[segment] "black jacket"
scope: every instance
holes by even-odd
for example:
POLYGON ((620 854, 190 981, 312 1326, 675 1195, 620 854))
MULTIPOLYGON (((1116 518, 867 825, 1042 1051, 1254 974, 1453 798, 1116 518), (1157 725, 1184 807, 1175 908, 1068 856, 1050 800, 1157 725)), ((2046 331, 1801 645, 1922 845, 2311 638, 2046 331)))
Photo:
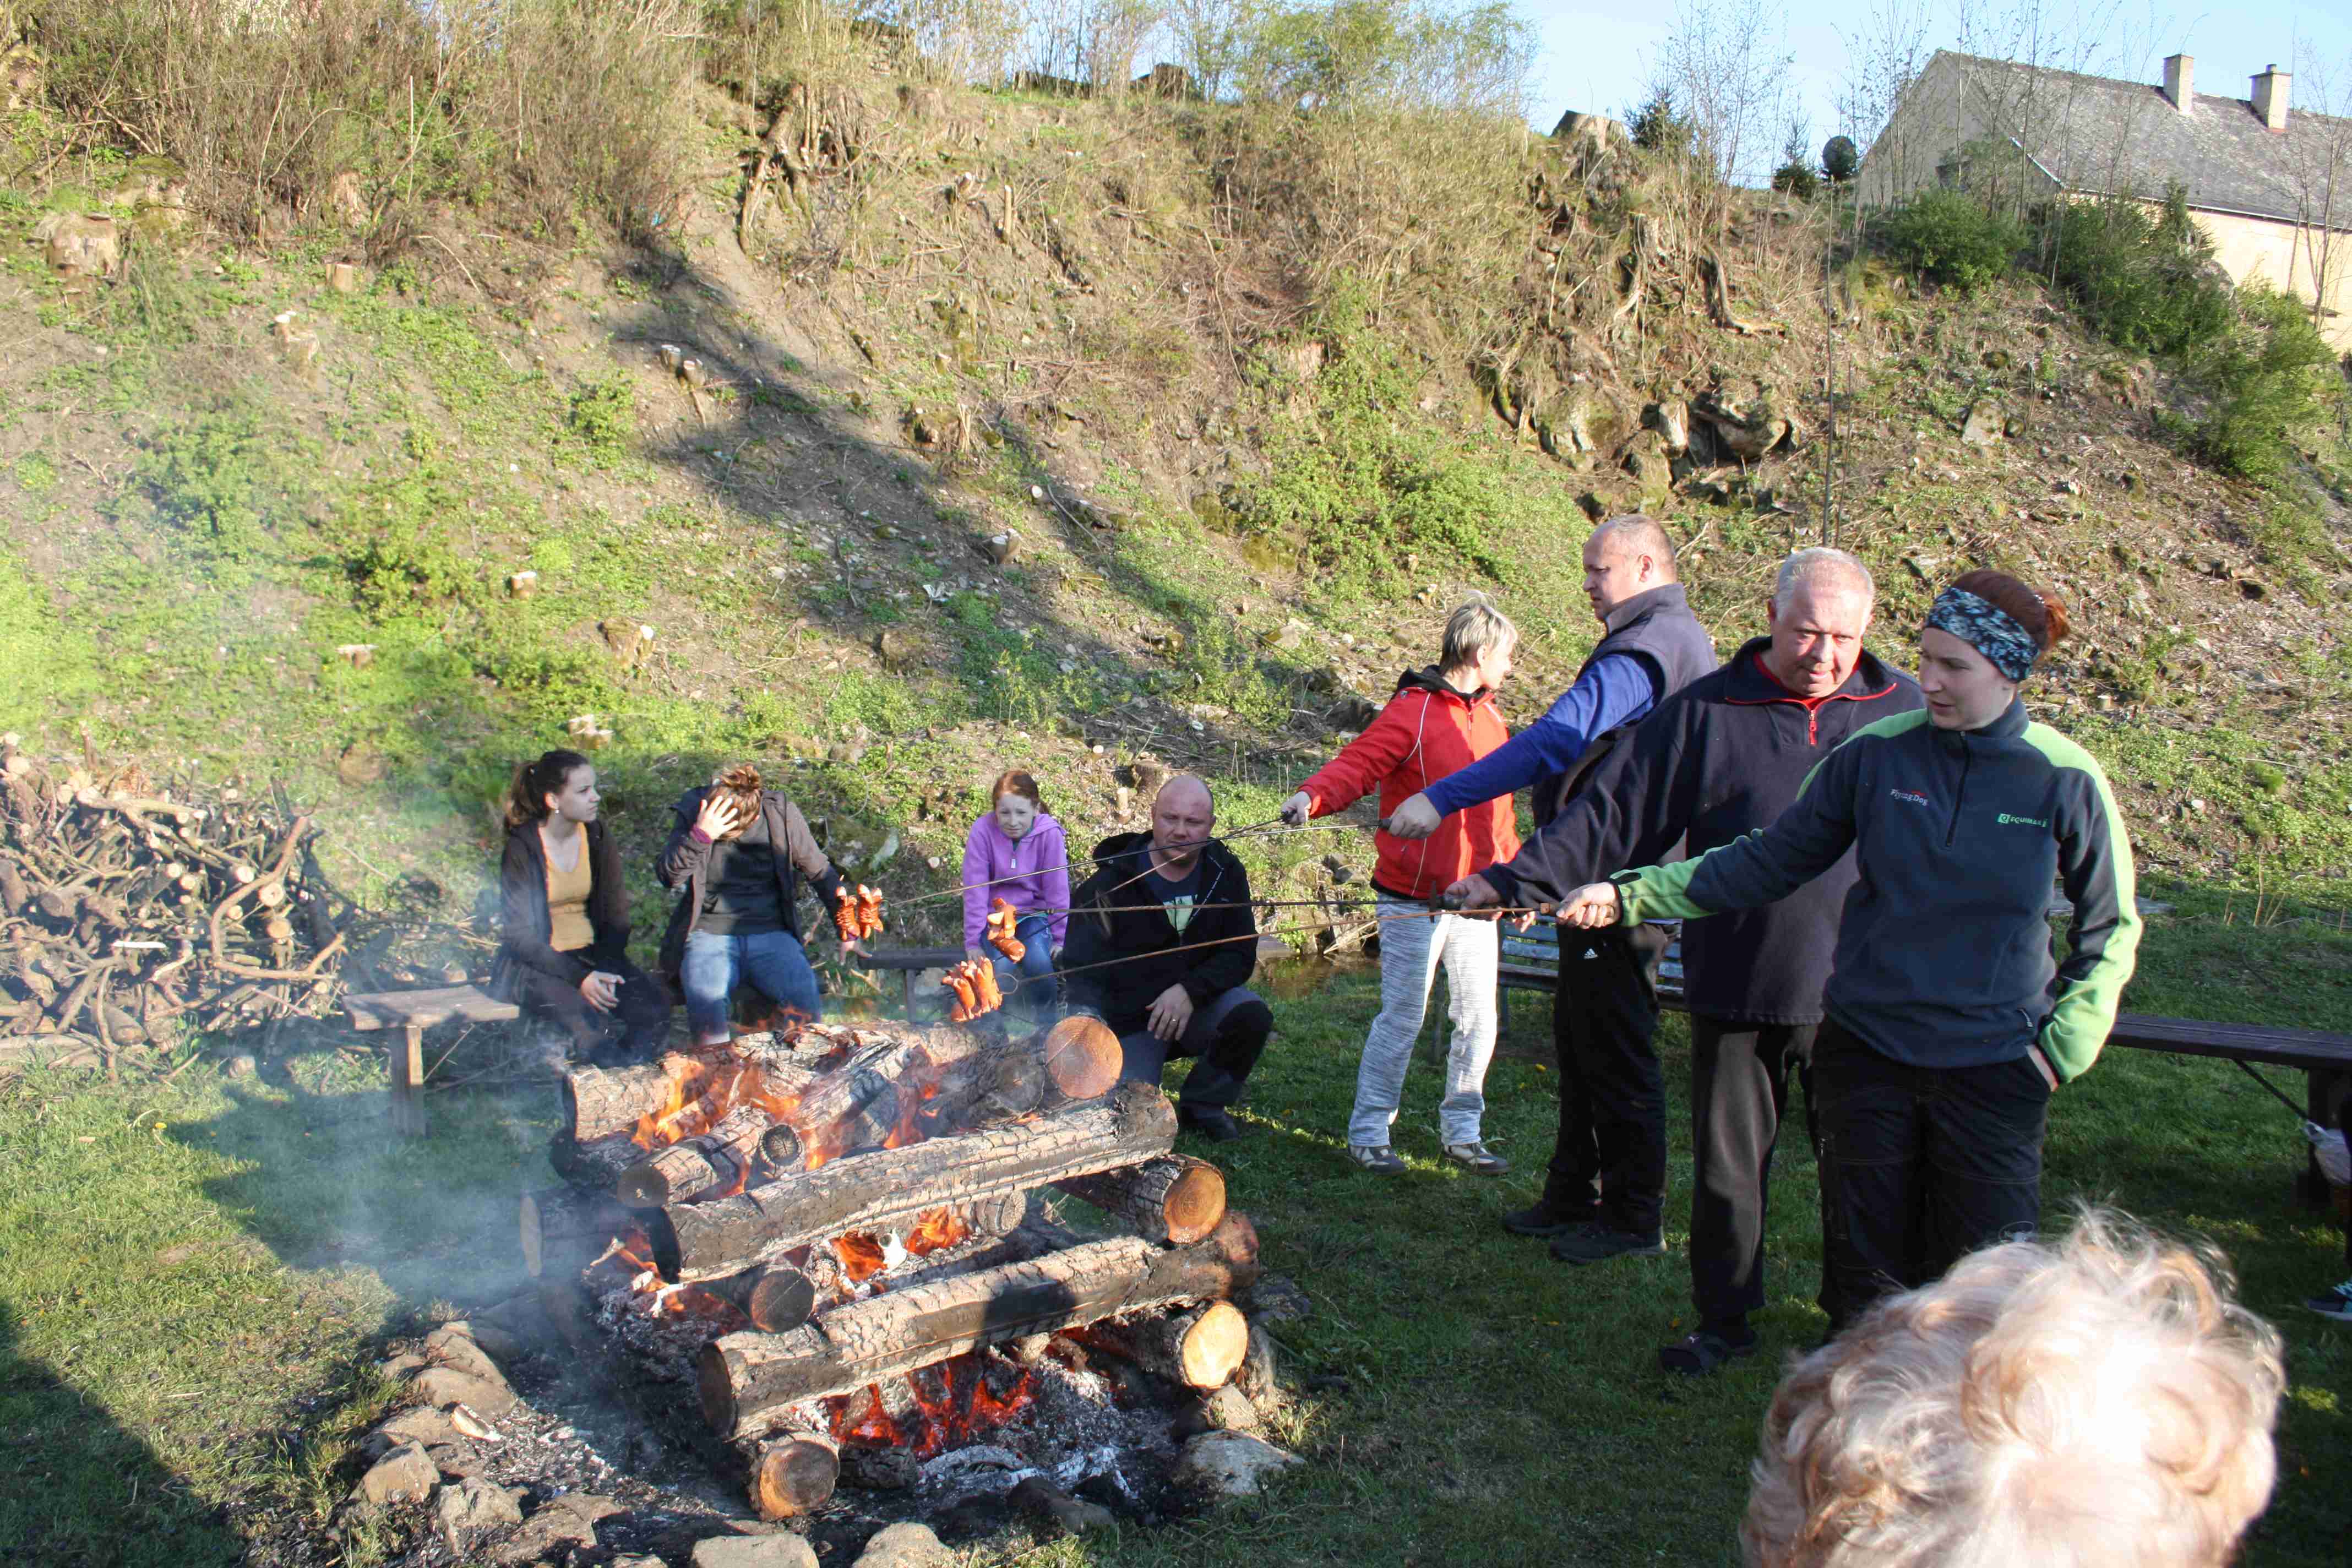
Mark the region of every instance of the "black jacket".
MULTIPOLYGON (((1812 768, 1858 729, 1923 704, 1916 682, 1865 651, 1840 689, 1811 709, 1758 666, 1769 637, 1746 643, 1728 662, 1671 698, 1630 731, 1586 777, 1575 798, 1508 863, 1484 873, 1509 904, 1552 900, 1622 867, 1657 864, 1683 838, 1695 857, 1769 825, 1795 800, 1812 768)), ((1825 873, 1770 906, 1693 919, 1683 926, 1682 945, 1687 1006, 1698 1016, 1740 1023, 1801 1025, 1820 1022, 1842 905, 1858 873, 1851 852, 1825 873)))
POLYGON ((1858 731, 1813 769, 1794 803, 1768 827, 1680 864, 1619 875, 1627 918, 1696 917, 1780 901, 1854 850, 1860 873, 1843 902, 1825 1012, 1883 1056, 1927 1068, 1969 1067, 2022 1058, 2037 1042, 2062 1082, 2088 1070, 2104 1044, 2133 965, 2140 931, 2126 828, 2101 768, 2079 745, 2028 717, 2015 700, 1992 724, 1966 732, 1936 729, 1924 710, 1888 716, 1858 731), (2046 912, 2054 876, 2075 906, 2068 957, 2056 963, 2046 912))
MULTIPOLYGON (((713 842, 695 832, 695 822, 709 789, 688 789, 672 807, 677 821, 656 862, 657 878, 666 889, 685 885, 684 896, 674 904, 656 964, 662 974, 676 977, 682 963, 686 941, 698 921, 706 898, 706 874, 713 842)), ((762 811, 770 842, 782 930, 800 939, 795 900, 801 876, 807 875, 828 910, 837 902, 842 885, 838 873, 818 846, 801 811, 778 791, 761 791, 762 811)))
POLYGON ((1117 1034, 1131 1034, 1146 1027, 1150 1005, 1170 985, 1181 984, 1197 1007, 1247 982, 1255 966, 1256 928, 1245 868, 1224 846, 1213 840, 1202 850, 1197 907, 1181 935, 1152 899, 1142 875, 1149 864, 1150 834, 1129 833, 1108 837, 1096 847, 1097 869, 1074 890, 1062 963, 1069 1002, 1099 1014, 1117 1034))
POLYGON ((517 970, 532 968, 573 986, 596 969, 612 970, 624 960, 630 933, 629 908, 616 842, 600 819, 585 824, 586 854, 593 881, 587 910, 594 939, 590 948, 565 952, 549 946, 551 929, 546 860, 538 822, 510 828, 503 853, 500 875, 501 939, 488 991, 495 999, 514 1000, 517 970))
MULTIPOLYGON (((1595 662, 1610 655, 1630 655, 1644 667, 1653 680, 1653 704, 1648 712, 1716 667, 1712 640, 1689 608, 1683 585, 1672 582, 1643 592, 1617 606, 1603 621, 1604 635, 1579 668, 1578 679, 1595 662)), ((1557 815, 1578 787, 1592 754, 1609 743, 1613 731, 1596 738, 1578 763, 1563 772, 1538 777, 1532 787, 1532 811, 1539 827, 1557 815)))

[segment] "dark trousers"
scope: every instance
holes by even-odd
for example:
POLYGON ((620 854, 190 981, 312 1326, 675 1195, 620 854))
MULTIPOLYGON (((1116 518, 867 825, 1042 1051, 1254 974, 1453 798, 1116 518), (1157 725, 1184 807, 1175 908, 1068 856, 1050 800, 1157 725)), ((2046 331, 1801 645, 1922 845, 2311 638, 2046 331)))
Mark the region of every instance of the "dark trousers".
POLYGON ((520 965, 515 972, 516 1000, 525 1012, 552 1018, 572 1037, 576 1054, 583 1058, 617 1052, 635 1059, 651 1059, 666 1041, 671 1007, 668 993, 658 982, 625 958, 598 966, 623 978, 614 1008, 608 1014, 591 1006, 574 985, 538 970, 520 965))
POLYGON ((1120 1036, 1123 1057, 1121 1077, 1158 1085, 1165 1061, 1171 1058, 1197 1058, 1178 1096, 1179 1107, 1229 1108, 1240 1103, 1247 1077, 1264 1051, 1274 1021, 1268 1005, 1245 987, 1234 987, 1196 1007, 1182 1035, 1174 1042, 1162 1041, 1145 1029, 1120 1036))
POLYGON ((1560 1079, 1559 1126, 1546 1187, 1545 1206, 1564 1212, 1598 1200, 1601 1222, 1615 1229, 1649 1237, 1660 1231, 1666 1160, 1663 1074, 1653 1043, 1659 1016, 1655 987, 1658 963, 1671 939, 1658 926, 1639 925, 1587 931, 1562 927, 1553 1028, 1560 1079))
POLYGON ((2032 1235, 2038 1225, 2042 1159, 2050 1091, 2034 1063, 2024 1058, 1979 1067, 1937 1068, 1906 1066, 1878 1053, 1832 1020, 1820 1026, 1813 1057, 1813 1084, 1819 1095, 1815 1121, 1822 1194, 1825 1258, 1822 1304, 1834 1331, 1843 1330, 1882 1296, 1929 1283, 1965 1253, 1988 1244, 2032 1235))
POLYGON ((1815 1119, 1811 1062, 1816 1026, 1756 1025, 1693 1016, 1692 1116, 1696 1171, 1692 1204, 1690 1255, 1694 1300, 1704 1325, 1736 1328, 1766 1302, 1764 1247, 1770 1174, 1779 1130, 1786 1113, 1791 1071, 1805 1091, 1809 1129, 1815 1119))

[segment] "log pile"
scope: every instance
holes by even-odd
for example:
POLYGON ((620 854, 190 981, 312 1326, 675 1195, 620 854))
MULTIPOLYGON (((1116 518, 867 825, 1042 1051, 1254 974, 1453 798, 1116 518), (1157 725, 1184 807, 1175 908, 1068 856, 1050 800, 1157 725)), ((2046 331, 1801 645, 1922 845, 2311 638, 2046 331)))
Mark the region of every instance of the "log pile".
POLYGON ((266 804, 228 790, 201 801, 159 787, 137 768, 49 767, 18 748, 13 737, 0 737, 0 1060, 38 1047, 116 1060, 117 1053, 169 1045, 186 1028, 217 1031, 331 1008, 349 941, 351 908, 328 884, 314 858, 314 826, 278 799, 266 804))
POLYGON ((1005 1038, 994 1017, 985 1026, 812 1026, 786 1043, 757 1037, 616 1072, 584 1068, 570 1073, 553 1163, 571 1184, 526 1195, 520 1221, 526 1263, 551 1284, 577 1278, 693 1337, 683 1365, 705 1424, 741 1457, 752 1501, 770 1518, 815 1508, 831 1495, 844 1444, 943 1442, 870 1413, 893 1408, 922 1425, 921 1378, 962 1388, 959 1408, 1017 1412, 1024 1370, 1052 1335, 1082 1331, 1085 1347, 1196 1392, 1222 1388, 1248 1354, 1248 1327, 1228 1300, 1255 1279, 1257 1240, 1246 1216, 1226 1211, 1223 1177, 1210 1164, 1173 1153, 1174 1110, 1156 1086, 1120 1080, 1118 1041, 1097 1020, 1071 1018, 1025 1038, 1005 1038), (1088 1202, 1126 1230, 1087 1237, 1061 1227, 1031 1200, 1048 1187, 1088 1202))

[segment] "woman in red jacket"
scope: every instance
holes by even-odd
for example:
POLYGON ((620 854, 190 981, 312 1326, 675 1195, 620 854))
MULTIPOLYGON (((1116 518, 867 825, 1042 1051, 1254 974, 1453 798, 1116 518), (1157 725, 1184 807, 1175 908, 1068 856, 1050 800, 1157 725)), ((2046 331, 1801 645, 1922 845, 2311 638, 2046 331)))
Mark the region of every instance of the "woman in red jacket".
MULTIPOLYGON (((1507 795, 1451 816, 1426 839, 1409 840, 1380 833, 1374 883, 1380 923, 1382 1004, 1366 1039, 1348 1137, 1349 1157, 1370 1170, 1394 1174, 1406 1167, 1391 1147, 1390 1131, 1440 963, 1447 972, 1452 1030, 1444 1095, 1439 1115, 1443 1155, 1481 1174, 1501 1174, 1508 1165, 1482 1143, 1483 1083, 1496 1039, 1499 927, 1492 917, 1429 912, 1424 901, 1464 874, 1517 851, 1513 801, 1507 795)), ((1283 818, 1294 826, 1345 808, 1377 787, 1382 816, 1438 780, 1501 747, 1509 733, 1492 705, 1494 693, 1511 670, 1517 629, 1481 595, 1454 610, 1445 625, 1440 666, 1406 673, 1378 719, 1283 805, 1283 818)))

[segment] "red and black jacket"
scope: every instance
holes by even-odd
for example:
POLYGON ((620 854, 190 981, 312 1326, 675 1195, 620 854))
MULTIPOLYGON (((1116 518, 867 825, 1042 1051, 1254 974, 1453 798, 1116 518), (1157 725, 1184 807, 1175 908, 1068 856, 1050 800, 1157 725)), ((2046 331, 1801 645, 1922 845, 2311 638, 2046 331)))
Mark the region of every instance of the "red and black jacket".
MULTIPOLYGON (((1562 812, 1529 840, 1512 862, 1484 872, 1509 905, 1552 899, 1623 868, 1655 864, 1683 838, 1693 858, 1772 823, 1797 797, 1810 772, 1850 735, 1873 722, 1924 706, 1916 682, 1865 651, 1840 689, 1822 699, 1801 699, 1780 684, 1759 663, 1769 637, 1744 644, 1729 661, 1663 702, 1594 767, 1562 812)), ((1801 1025, 1820 1022, 1841 910, 1858 873, 1850 852, 1833 868, 1775 904, 1686 921, 1681 937, 1686 1002, 1693 1014, 1733 1022, 1801 1025)))

